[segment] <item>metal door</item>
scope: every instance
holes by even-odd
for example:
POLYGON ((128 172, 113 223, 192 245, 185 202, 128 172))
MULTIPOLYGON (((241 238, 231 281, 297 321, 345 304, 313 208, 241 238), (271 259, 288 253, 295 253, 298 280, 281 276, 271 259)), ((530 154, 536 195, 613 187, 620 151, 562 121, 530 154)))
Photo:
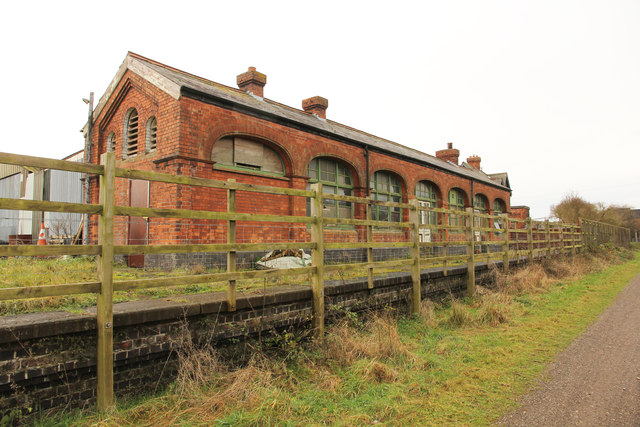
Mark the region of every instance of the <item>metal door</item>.
MULTIPOLYGON (((144 217, 129 217, 129 223, 128 244, 133 245, 144 245, 148 244, 148 218, 144 217)), ((132 207, 149 207, 149 182, 144 180, 130 180, 130 193, 129 205, 132 207)), ((140 268, 144 267, 144 254, 128 255, 128 266, 140 268)))

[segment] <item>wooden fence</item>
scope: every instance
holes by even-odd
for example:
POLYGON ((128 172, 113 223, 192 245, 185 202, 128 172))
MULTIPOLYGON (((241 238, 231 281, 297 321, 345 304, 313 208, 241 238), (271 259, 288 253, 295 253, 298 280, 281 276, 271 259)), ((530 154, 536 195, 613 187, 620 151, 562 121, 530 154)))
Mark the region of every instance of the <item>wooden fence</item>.
POLYGON ((629 247, 631 240, 631 229, 595 221, 580 218, 580 222, 583 235, 583 244, 591 250, 597 249, 600 245, 612 244, 611 245, 623 247, 629 247))
POLYGON ((101 166, 4 153, 0 153, 0 163, 54 169, 99 175, 99 204, 86 204, 10 199, 0 199, 0 209, 64 212, 98 215, 98 244, 79 246, 38 246, 20 245, 0 246, 0 256, 97 255, 97 282, 9 288, 0 289, 0 300, 19 299, 91 293, 97 294, 97 401, 100 411, 113 405, 113 292, 117 291, 224 281, 228 282, 227 303, 230 312, 236 308, 236 285, 239 280, 257 278, 312 275, 313 323, 317 338, 324 334, 324 287, 325 273, 333 271, 365 271, 371 289, 375 270, 392 268, 410 271, 413 283, 410 303, 411 311, 417 313, 420 307, 420 273, 423 268, 438 266, 446 273, 448 265, 466 263, 468 280, 467 291, 472 296, 475 291, 475 263, 501 261, 504 271, 508 270, 510 260, 529 259, 563 253, 576 253, 583 245, 582 232, 577 225, 509 218, 506 214, 488 215, 476 212, 471 208, 462 211, 421 206, 415 199, 405 203, 384 202, 365 198, 323 193, 322 184, 312 184, 310 190, 281 188, 238 183, 233 180, 220 181, 119 168, 113 153, 103 154, 101 166), (135 245, 114 245, 114 220, 116 216, 140 216, 154 218, 173 218, 227 221, 227 243, 215 244, 135 245), (132 179, 223 189, 227 190, 227 212, 129 207, 114 205, 115 178, 132 179), (114 280, 113 263, 115 255, 184 253, 227 252, 227 272, 133 280, 114 280), (310 202, 310 216, 255 214, 236 212, 236 194, 241 191, 309 198, 310 202), (310 230, 311 242, 253 243, 236 243, 236 224, 240 221, 306 224, 310 230), (311 266, 281 270, 263 270, 237 271, 236 257, 239 251, 256 251, 303 248, 312 251, 311 266), (365 219, 323 217, 323 203, 328 201, 365 205, 365 219), (363 242, 327 242, 324 237, 327 228, 336 225, 358 227, 365 232, 363 242), (330 264, 325 262, 325 251, 334 249, 360 249, 366 251, 366 262, 330 264), (407 210, 399 222, 372 220, 374 208, 407 210), (373 260, 376 248, 405 248, 408 256, 380 261, 373 260), (402 238, 394 242, 373 241, 375 233, 390 229, 402 230, 402 238))

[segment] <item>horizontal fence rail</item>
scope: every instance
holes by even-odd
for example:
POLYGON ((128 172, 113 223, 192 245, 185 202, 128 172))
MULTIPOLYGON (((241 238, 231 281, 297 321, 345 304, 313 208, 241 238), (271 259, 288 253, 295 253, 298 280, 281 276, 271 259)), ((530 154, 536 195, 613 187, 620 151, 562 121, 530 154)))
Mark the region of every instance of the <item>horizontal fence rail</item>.
POLYGON ((301 276, 310 277, 313 296, 313 323, 317 337, 322 337, 324 325, 324 282, 326 273, 350 271, 366 272, 369 288, 373 288, 374 272, 390 269, 409 270, 412 278, 411 309, 415 314, 420 308, 420 275, 422 268, 437 266, 446 274, 450 266, 467 264, 467 293, 473 295, 475 291, 475 262, 502 262, 503 270, 508 271, 510 262, 562 254, 574 254, 585 246, 593 248, 601 244, 629 245, 630 230, 585 220, 578 225, 510 217, 506 214, 492 215, 469 208, 462 210, 425 206, 415 199, 401 203, 325 193, 321 183, 311 184, 309 189, 284 188, 133 170, 116 167, 114 153, 102 155, 102 166, 4 153, 0 153, 0 163, 91 174, 99 177, 99 204, 86 204, 0 198, 0 209, 79 213, 98 216, 98 239, 95 245, 44 246, 22 245, 0 246, 0 256, 34 256, 97 255, 97 282, 19 287, 0 289, 0 300, 9 300, 93 293, 98 295, 97 310, 97 379, 98 407, 103 410, 113 405, 113 292, 217 282, 227 282, 227 310, 235 311, 237 280, 301 276), (226 192, 226 211, 199 210, 120 206, 115 204, 116 179, 141 180, 222 190, 226 192), (213 221, 224 225, 227 242, 200 244, 116 244, 114 240, 114 224, 118 217, 140 217, 158 219, 182 219, 192 221, 213 221), (128 256, 138 254, 192 254, 209 252, 226 253, 227 260, 225 272, 124 280, 114 280, 114 256, 128 256), (311 264, 299 268, 238 271, 237 254, 243 251, 266 251, 274 250, 311 250, 311 264), (260 193, 281 196, 307 199, 307 215, 279 215, 238 212, 237 194, 243 192, 260 193), (256 222, 262 227, 276 223, 292 224, 297 232, 310 235, 310 241, 259 242, 243 243, 237 241, 239 225, 256 222), (324 258, 326 250, 362 250, 366 258, 361 262, 330 262, 324 258), (333 217, 324 214, 325 207, 341 203, 350 209, 351 217, 333 217), (399 212, 398 221, 385 221, 375 217, 374 209, 399 212), (374 250, 397 250, 406 255, 390 259, 376 259, 374 250), (341 230, 356 236, 358 241, 330 241, 326 233, 340 234, 341 230))

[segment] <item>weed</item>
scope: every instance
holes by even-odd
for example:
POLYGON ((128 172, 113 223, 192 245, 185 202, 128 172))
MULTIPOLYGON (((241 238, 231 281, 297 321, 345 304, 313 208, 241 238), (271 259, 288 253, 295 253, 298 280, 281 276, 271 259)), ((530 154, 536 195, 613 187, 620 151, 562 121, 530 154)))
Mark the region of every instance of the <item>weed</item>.
POLYGON ((486 324, 492 326, 496 326, 508 321, 509 313, 511 310, 512 299, 507 295, 498 293, 491 293, 481 296, 479 309, 477 315, 477 322, 480 324, 486 324))
POLYGON ((365 377, 377 383, 384 383, 393 382, 398 379, 398 372, 394 369, 385 364, 379 362, 373 359, 365 368, 363 372, 365 377))
POLYGON ((419 317, 422 321, 425 326, 430 327, 434 327, 437 325, 436 314, 436 304, 432 300, 426 299, 421 302, 419 317))
POLYGON ((473 324, 473 320, 472 316, 470 312, 469 306, 459 301, 454 299, 451 304, 450 314, 447 320, 447 324, 452 327, 460 327, 469 326, 473 324))

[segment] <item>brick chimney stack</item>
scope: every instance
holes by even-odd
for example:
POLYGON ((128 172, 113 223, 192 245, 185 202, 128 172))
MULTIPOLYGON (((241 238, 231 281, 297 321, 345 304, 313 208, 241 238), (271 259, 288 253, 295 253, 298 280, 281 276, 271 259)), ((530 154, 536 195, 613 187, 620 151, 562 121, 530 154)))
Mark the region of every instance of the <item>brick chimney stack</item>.
POLYGON ((316 114, 319 118, 326 119, 326 111, 328 107, 328 100, 325 98, 319 96, 315 96, 310 98, 304 99, 302 102, 302 107, 305 112, 309 114, 316 114))
POLYGON ((436 151, 436 157, 443 160, 447 161, 451 161, 453 163, 457 165, 459 156, 460 153, 458 149, 453 149, 453 143, 449 142, 447 145, 447 149, 436 151))
POLYGON ((266 84, 267 77, 264 73, 257 72, 255 67, 249 67, 247 72, 244 73, 237 76, 237 84, 240 89, 246 92, 251 93, 255 95, 260 97, 264 97, 264 93, 263 89, 266 84))
POLYGON ((481 157, 477 156, 478 155, 474 155, 472 156, 467 158, 467 163, 474 168, 480 170, 481 157))

